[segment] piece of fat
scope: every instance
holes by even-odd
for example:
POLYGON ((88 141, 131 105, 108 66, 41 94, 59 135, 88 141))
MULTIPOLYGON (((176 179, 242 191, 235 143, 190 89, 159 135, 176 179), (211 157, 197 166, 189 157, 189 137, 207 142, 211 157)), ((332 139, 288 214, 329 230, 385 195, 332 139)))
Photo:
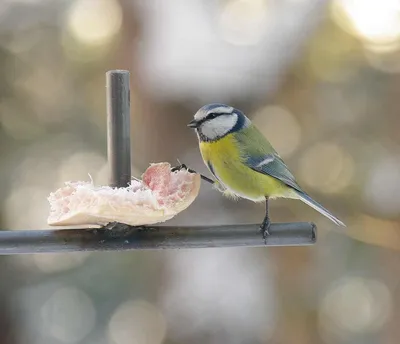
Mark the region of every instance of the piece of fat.
POLYGON ((95 186, 93 182, 66 182, 65 186, 50 194, 48 198, 50 205, 50 213, 47 223, 52 226, 105 225, 111 222, 118 222, 134 226, 149 225, 167 221, 188 207, 196 198, 199 192, 201 179, 199 174, 191 173, 186 170, 171 172, 171 167, 169 163, 157 163, 152 165, 143 173, 141 181, 133 179, 128 187, 122 188, 114 188, 107 186, 95 186))

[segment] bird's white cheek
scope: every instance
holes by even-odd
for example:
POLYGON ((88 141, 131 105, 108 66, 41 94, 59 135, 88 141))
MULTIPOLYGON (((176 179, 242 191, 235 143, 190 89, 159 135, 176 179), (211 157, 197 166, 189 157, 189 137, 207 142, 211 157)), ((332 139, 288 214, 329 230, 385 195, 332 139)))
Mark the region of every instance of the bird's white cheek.
POLYGON ((217 126, 212 123, 206 123, 201 127, 201 131, 204 136, 212 140, 222 137, 225 135, 231 130, 232 126, 230 125, 219 125, 217 126))
POLYGON ((201 134, 211 140, 214 140, 224 136, 234 127, 237 121, 237 115, 221 115, 213 119, 207 121, 202 124, 200 128, 201 134))

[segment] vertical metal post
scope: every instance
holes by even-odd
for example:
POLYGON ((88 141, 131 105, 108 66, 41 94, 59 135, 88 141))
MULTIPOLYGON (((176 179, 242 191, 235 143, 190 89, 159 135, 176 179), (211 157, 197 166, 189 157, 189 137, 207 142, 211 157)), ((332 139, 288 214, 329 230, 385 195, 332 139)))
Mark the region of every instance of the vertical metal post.
POLYGON ((130 75, 129 71, 121 70, 111 70, 106 73, 106 87, 107 91, 106 96, 107 101, 108 151, 108 161, 110 168, 110 186, 115 187, 125 187, 131 182, 131 167, 130 144, 130 75))

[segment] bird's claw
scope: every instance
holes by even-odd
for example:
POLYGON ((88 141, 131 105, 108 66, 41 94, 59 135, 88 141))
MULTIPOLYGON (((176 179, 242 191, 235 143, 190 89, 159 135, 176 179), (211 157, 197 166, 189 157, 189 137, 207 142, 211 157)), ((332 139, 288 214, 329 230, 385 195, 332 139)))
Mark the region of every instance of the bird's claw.
MULTIPOLYGON (((188 168, 185 164, 181 164, 175 167, 171 168, 171 172, 180 171, 184 169, 190 173, 193 173, 198 174, 195 170, 188 168)), ((202 179, 207 182, 211 184, 214 184, 214 181, 211 179, 201 174, 200 175, 201 179, 202 179)))
POLYGON ((197 172, 192 169, 188 168, 185 164, 181 164, 177 166, 172 168, 171 171, 172 172, 178 171, 185 170, 191 173, 196 173, 197 175, 197 172))
POLYGON ((262 235, 264 239, 265 244, 267 244, 267 239, 270 235, 270 228, 271 224, 270 221, 264 221, 261 225, 259 231, 262 235))
POLYGON ((171 171, 173 172, 183 170, 181 169, 189 170, 185 164, 181 164, 177 166, 172 168, 171 171))

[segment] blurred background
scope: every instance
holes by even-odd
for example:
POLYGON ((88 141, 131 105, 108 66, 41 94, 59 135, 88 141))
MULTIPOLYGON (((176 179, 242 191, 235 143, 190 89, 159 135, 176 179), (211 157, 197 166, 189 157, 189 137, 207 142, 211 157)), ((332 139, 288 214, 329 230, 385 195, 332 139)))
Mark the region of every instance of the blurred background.
MULTIPOLYGON (((0 343, 5 344, 148 344, 335 343, 398 343, 400 314, 400 115, 400 1, 394 0, 37 0, 1 0, 0 13, 0 229, 45 229, 49 208, 46 196, 69 180, 89 180, 88 172, 97 184, 107 184, 105 74, 109 69, 128 69, 131 73, 132 158, 134 175, 139 177, 151 162, 169 161, 174 166, 178 160, 205 174, 194 133, 186 127, 196 110, 206 103, 221 102, 236 106, 247 114, 269 138, 297 178, 301 186, 348 225, 344 231, 299 201, 281 200, 271 202, 272 221, 314 221, 320 230, 316 247, 252 249, 214 249, 150 252, 53 254, 0 257, 0 343)), ((233 203, 205 184, 192 206, 167 224, 219 224, 261 222, 264 207, 244 200, 233 203)))

